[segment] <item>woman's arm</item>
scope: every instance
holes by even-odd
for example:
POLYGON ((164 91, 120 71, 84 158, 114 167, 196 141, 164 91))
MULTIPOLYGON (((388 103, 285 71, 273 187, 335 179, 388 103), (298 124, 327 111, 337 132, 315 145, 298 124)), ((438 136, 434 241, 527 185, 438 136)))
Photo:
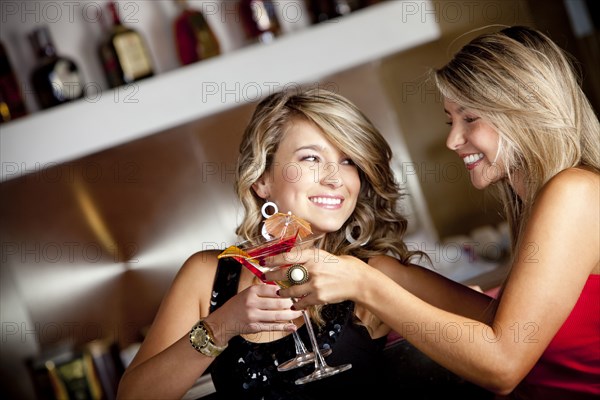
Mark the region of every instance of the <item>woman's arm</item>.
POLYGON ((416 265, 403 265, 395 258, 388 256, 379 256, 369 261, 369 265, 386 275, 406 290, 422 300, 434 306, 449 312, 455 313, 483 322, 490 323, 497 305, 497 301, 487 295, 472 289, 462 284, 451 280, 432 270, 416 265))
MULTIPOLYGON (((429 269, 416 265, 402 265, 398 259, 390 256, 384 255, 369 258, 368 265, 382 273, 409 292, 428 303, 446 311, 458 313, 476 320, 488 323, 494 315, 496 300, 484 294, 459 283, 453 281, 429 269)), ((373 324, 375 338, 389 333, 390 327, 386 324, 380 322, 379 326, 373 324)), ((363 305, 357 308, 357 317, 358 311, 367 308, 363 305)), ((335 275, 331 279, 336 280, 335 275)), ((377 317, 374 321, 380 321, 377 317)))
MULTIPOLYGON (((433 359, 450 370, 479 385, 502 394, 510 393, 532 368, 573 308, 590 273, 598 273, 600 233, 600 199, 598 174, 579 170, 567 170, 551 180, 539 195, 516 253, 511 273, 493 320, 481 319, 481 304, 470 304, 475 297, 468 291, 460 290, 453 294, 448 289, 456 285, 443 279, 427 277, 428 273, 410 283, 410 278, 400 279, 401 286, 384 274, 351 257, 336 257, 323 253, 319 254, 318 262, 308 258, 306 265, 310 272, 309 283, 280 291, 281 296, 305 297, 295 305, 299 308, 310 304, 329 303, 349 299, 365 306, 392 328, 433 359)), ((268 279, 277 278, 269 274, 268 279)))
POLYGON ((153 323, 140 349, 122 377, 119 387, 118 395, 119 399, 136 398, 181 398, 202 374, 214 359, 198 352, 191 346, 188 335, 192 327, 201 317, 206 316, 205 321, 213 329, 216 345, 224 345, 243 328, 245 334, 266 330, 284 330, 292 328, 288 321, 300 316, 299 312, 290 310, 291 300, 279 298, 276 294, 277 286, 263 284, 253 285, 237 294, 217 310, 209 315, 209 304, 217 263, 216 252, 202 252, 194 255, 187 260, 177 275, 163 300, 153 323))

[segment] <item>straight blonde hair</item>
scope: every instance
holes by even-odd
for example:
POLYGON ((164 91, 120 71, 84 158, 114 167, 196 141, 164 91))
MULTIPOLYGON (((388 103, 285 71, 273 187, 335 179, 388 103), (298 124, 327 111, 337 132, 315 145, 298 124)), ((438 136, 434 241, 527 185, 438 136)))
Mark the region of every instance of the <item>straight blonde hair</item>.
POLYGON ((570 57, 550 39, 539 31, 526 27, 516 26, 503 29, 499 32, 481 35, 463 47, 448 64, 432 73, 434 81, 442 96, 477 112, 480 117, 492 125, 499 132, 501 155, 505 163, 505 178, 496 183, 496 187, 512 232, 513 250, 518 246, 521 231, 527 220, 534 200, 541 189, 550 179, 563 170, 575 167, 584 167, 600 173, 600 125, 597 117, 581 88, 570 57), (513 172, 518 170, 525 179, 525 193, 519 198, 513 190, 513 172))

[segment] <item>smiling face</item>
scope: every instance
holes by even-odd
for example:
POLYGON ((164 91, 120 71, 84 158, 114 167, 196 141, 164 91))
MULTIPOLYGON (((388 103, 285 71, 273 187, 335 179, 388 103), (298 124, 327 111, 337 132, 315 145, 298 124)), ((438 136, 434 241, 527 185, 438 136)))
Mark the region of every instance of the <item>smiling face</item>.
POLYGON ((475 113, 462 107, 458 104, 446 99, 444 103, 445 111, 451 127, 446 143, 448 148, 456 152, 463 161, 469 173, 472 184, 478 189, 482 189, 499 180, 505 176, 503 163, 499 153, 499 134, 494 128, 475 113))
POLYGON ((282 213, 290 211, 295 215, 310 222, 314 233, 325 233, 339 230, 354 211, 360 189, 360 180, 357 167, 348 156, 341 152, 329 142, 317 126, 305 120, 296 120, 290 124, 283 137, 274 156, 271 168, 253 185, 254 190, 263 199, 274 202, 282 213))

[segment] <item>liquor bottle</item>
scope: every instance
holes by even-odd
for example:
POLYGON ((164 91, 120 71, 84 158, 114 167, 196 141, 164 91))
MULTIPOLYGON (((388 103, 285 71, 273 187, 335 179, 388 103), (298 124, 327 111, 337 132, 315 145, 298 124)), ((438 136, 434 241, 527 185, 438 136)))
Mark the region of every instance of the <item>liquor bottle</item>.
POLYGON ((79 346, 58 345, 44 350, 40 354, 28 357, 25 361, 37 399, 44 400, 56 399, 79 400, 90 400, 94 399, 103 400, 114 399, 116 393, 104 391, 100 381, 93 356, 87 349, 83 349, 79 346))
POLYGON ((175 0, 181 9, 180 13, 173 23, 174 35, 179 58, 182 65, 186 65, 215 56, 220 54, 220 46, 216 37, 200 11, 188 8, 187 0, 175 0))
POLYGON ((348 14, 366 5, 367 4, 363 4, 365 0, 308 0, 306 1, 313 23, 317 23, 343 16, 348 14))
POLYGON ((109 13, 112 19, 111 26, 106 38, 101 44, 99 49, 99 53, 102 64, 108 83, 111 88, 138 81, 153 76, 154 72, 150 54, 142 37, 136 30, 123 25, 119 16, 118 8, 116 2, 112 1, 108 5, 109 13))
POLYGON ((59 56, 51 38, 50 33, 47 27, 41 27, 34 30, 29 37, 35 53, 38 59, 38 63, 32 72, 31 79, 32 85, 40 107, 44 109, 82 98, 84 95, 84 85, 82 76, 76 64, 71 60, 65 57, 59 56))
POLYGON ((361 0, 361 7, 367 7, 386 1, 390 1, 388 0, 361 0))
POLYGON ((274 3, 270 0, 240 0, 239 5, 239 13, 248 39, 253 40, 257 40, 263 43, 267 43, 271 41, 282 32, 275 11, 274 3))
POLYGON ((10 62, 8 54, 2 42, 0 42, 0 123, 7 122, 23 116, 27 114, 27 110, 14 71, 10 62))

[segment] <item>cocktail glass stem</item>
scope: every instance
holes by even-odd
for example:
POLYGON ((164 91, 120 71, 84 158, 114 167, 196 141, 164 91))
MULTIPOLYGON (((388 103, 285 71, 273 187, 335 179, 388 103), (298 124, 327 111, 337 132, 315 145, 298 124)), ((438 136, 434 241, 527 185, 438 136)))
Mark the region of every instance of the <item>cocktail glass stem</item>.
POLYGON ((296 331, 293 332, 294 343, 295 341, 296 354, 299 355, 308 353, 308 351, 296 331))
POLYGON ((310 341, 313 349, 315 369, 312 373, 295 381, 295 384, 299 385, 303 384, 328 377, 350 369, 353 365, 348 364, 332 367, 326 364, 324 358, 319 349, 318 344, 310 318, 309 314, 305 309, 302 312, 307 330, 309 334, 310 341))
MULTIPOLYGON (((278 371, 288 371, 312 363, 315 357, 314 353, 308 351, 297 331, 293 331, 292 335, 294 340, 296 356, 288 361, 282 363, 277 366, 278 371)), ((331 354, 331 349, 322 349, 321 352, 321 356, 324 357, 331 354)))
POLYGON ((319 350, 318 343, 314 331, 310 317, 307 311, 303 310, 302 312, 309 335, 310 341, 313 348, 313 352, 315 353, 315 360, 314 358, 315 365, 315 369, 321 369, 325 365, 325 361, 319 350))

